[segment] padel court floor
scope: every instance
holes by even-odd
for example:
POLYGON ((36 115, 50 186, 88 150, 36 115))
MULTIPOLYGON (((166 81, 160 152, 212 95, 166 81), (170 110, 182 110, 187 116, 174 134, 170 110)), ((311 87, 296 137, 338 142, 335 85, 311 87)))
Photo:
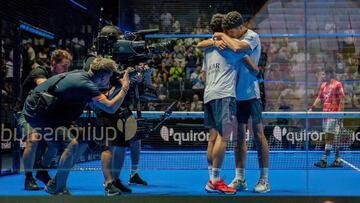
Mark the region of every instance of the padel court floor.
MULTIPOLYGON (((348 162, 341 168, 332 168, 318 169, 312 166, 314 160, 318 160, 321 156, 321 152, 288 152, 272 152, 270 155, 270 165, 269 176, 271 191, 265 194, 254 193, 253 190, 259 175, 256 164, 256 153, 248 153, 248 164, 250 169, 246 170, 246 178, 248 183, 249 191, 239 192, 235 196, 345 196, 360 197, 360 178, 359 161, 360 157, 358 152, 351 152, 343 153, 343 159, 348 162), (307 168, 304 164, 308 164, 307 168)), ((160 195, 173 196, 186 196, 190 195, 194 196, 216 196, 219 194, 209 194, 205 192, 204 187, 208 180, 208 172, 206 169, 206 156, 205 152, 180 152, 172 153, 163 152, 159 153, 155 152, 142 152, 141 163, 139 173, 149 184, 148 186, 129 186, 133 190, 132 194, 125 194, 132 196, 140 195, 143 196, 160 195)), ((73 196, 104 196, 103 177, 101 170, 85 171, 78 170, 71 172, 68 181, 67 186, 73 196)), ((36 191, 26 191, 23 189, 24 185, 24 173, 0 177, 0 196, 49 196, 44 190, 36 191)), ((233 154, 227 151, 226 158, 223 165, 225 169, 221 171, 221 175, 224 179, 226 183, 230 183, 234 175, 233 162, 233 154)), ((121 173, 121 179, 123 183, 127 183, 129 176, 129 156, 127 156, 124 168, 121 173)), ((82 168, 100 166, 100 161, 92 161, 77 164, 76 169, 82 168)), ((39 181, 37 181, 40 186, 45 186, 39 181)), ((55 171, 53 169, 50 175, 54 175, 55 171)))

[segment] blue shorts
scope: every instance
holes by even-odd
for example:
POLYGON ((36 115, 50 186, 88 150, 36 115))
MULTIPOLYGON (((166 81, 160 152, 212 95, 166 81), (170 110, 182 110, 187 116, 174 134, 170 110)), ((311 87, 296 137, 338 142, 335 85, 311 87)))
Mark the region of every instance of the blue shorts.
POLYGON ((231 97, 230 97, 225 98, 212 100, 204 105, 204 127, 207 128, 212 128, 216 129, 222 136, 224 134, 224 130, 231 130, 228 128, 232 126, 236 123, 237 125, 236 118, 236 102, 235 98, 231 97))
POLYGON ((251 99, 249 100, 237 101, 237 119, 239 124, 247 124, 250 117, 251 117, 252 121, 252 124, 257 124, 262 123, 263 119, 262 118, 262 104, 261 99, 251 99))

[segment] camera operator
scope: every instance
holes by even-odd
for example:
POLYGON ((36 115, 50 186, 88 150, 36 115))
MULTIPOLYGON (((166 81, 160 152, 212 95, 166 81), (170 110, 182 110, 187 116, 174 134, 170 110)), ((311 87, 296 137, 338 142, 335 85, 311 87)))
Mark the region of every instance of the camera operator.
POLYGON ((23 111, 26 121, 30 125, 32 129, 36 129, 38 135, 46 137, 49 140, 58 140, 66 144, 66 148, 61 155, 57 172, 54 178, 48 182, 44 190, 51 194, 70 194, 65 185, 70 171, 76 162, 78 158, 87 147, 87 143, 82 140, 70 131, 71 124, 80 117, 88 103, 92 103, 98 108, 109 113, 115 113, 122 103, 129 88, 129 80, 127 70, 119 81, 122 85, 121 89, 112 99, 108 99, 105 95, 100 92, 100 87, 108 86, 112 75, 116 68, 116 64, 113 60, 99 57, 97 57, 92 62, 88 71, 78 70, 54 76, 50 78, 35 88, 26 98, 23 111), (64 129, 59 132, 66 133, 61 135, 60 140, 57 133, 59 129, 64 129), (54 133, 48 134, 49 130, 54 133))
MULTIPOLYGON (((138 175, 138 165, 140 156, 141 144, 140 139, 133 139, 129 141, 125 141, 125 134, 119 131, 120 136, 117 136, 115 140, 106 139, 106 143, 102 143, 103 147, 101 155, 102 168, 104 177, 105 194, 108 196, 114 196, 123 193, 132 193, 131 189, 123 185, 120 179, 120 173, 125 157, 127 148, 130 147, 131 161, 131 172, 129 180, 129 184, 146 185, 148 184, 138 175)), ((147 64, 139 63, 135 67, 126 69, 135 74, 129 74, 131 83, 128 95, 126 97, 120 109, 114 114, 110 114, 96 109, 97 121, 97 125, 101 126, 112 127, 116 126, 119 119, 123 120, 124 124, 128 118, 133 116, 130 106, 135 106, 135 89, 139 87, 143 89, 144 86, 151 87, 151 70, 147 64)), ((122 32, 117 27, 109 25, 102 28, 100 32, 100 37, 110 40, 115 43, 114 39, 121 40, 122 32)), ((104 91, 109 98, 118 91, 118 88, 104 91)), ((94 56, 90 56, 85 65, 85 69, 90 62, 94 56)), ((99 53, 109 57, 113 56, 109 53, 99 53)), ((109 138, 114 136, 110 134, 106 136, 109 138)), ((97 46, 101 46, 98 42, 97 46)))
POLYGON ((49 142, 46 151, 42 153, 42 148, 46 148, 46 141, 38 139, 36 134, 29 124, 27 123, 23 114, 21 111, 23 107, 26 98, 34 88, 47 80, 51 76, 67 72, 72 60, 71 54, 64 50, 59 49, 54 51, 51 57, 51 64, 49 68, 45 66, 39 66, 31 71, 22 84, 20 95, 17 101, 15 109, 15 115, 19 132, 22 134, 22 138, 26 143, 23 155, 23 159, 25 175, 25 179, 24 190, 38 190, 40 189, 32 175, 33 168, 42 169, 38 170, 35 177, 46 185, 51 178, 50 177, 47 171, 50 165, 52 159, 56 154, 60 146, 58 142, 49 142))

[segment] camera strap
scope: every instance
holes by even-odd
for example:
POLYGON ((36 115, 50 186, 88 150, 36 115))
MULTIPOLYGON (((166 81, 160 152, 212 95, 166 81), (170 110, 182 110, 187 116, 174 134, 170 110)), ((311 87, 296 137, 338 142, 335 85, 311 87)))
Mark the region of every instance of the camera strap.
POLYGON ((67 76, 68 74, 76 72, 80 72, 84 70, 79 69, 81 70, 76 70, 75 72, 75 70, 70 72, 64 73, 59 74, 59 78, 51 85, 49 86, 47 90, 44 90, 51 94, 53 94, 56 88, 57 88, 57 84, 67 76))
POLYGON ((57 84, 66 77, 67 74, 60 74, 58 79, 53 83, 55 84, 50 85, 47 90, 44 90, 51 94, 53 94, 55 89, 57 88, 57 84))

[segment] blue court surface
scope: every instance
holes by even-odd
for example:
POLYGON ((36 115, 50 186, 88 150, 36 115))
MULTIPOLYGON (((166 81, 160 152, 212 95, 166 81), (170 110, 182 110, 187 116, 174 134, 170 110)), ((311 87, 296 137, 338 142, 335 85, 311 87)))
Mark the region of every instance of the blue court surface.
MULTIPOLYGON (((261 194, 253 193, 252 190, 258 178, 259 173, 257 169, 256 158, 256 153, 249 152, 247 160, 248 169, 246 172, 246 178, 248 182, 249 191, 243 192, 239 192, 235 195, 244 196, 360 196, 360 189, 359 184, 360 180, 359 159, 359 152, 349 152, 343 153, 343 158, 347 163, 341 168, 333 169, 335 168, 318 169, 312 166, 314 162, 321 156, 321 152, 312 152, 306 153, 302 151, 294 152, 271 152, 270 157, 270 169, 269 174, 271 190, 269 193, 261 194)), ((216 194, 209 194, 204 191, 204 187, 208 179, 208 173, 206 163, 205 152, 143 152, 142 155, 139 174, 150 184, 146 187, 140 186, 131 186, 133 193, 129 195, 140 195, 144 196, 159 195, 165 195, 186 196, 190 195, 201 196, 211 195, 216 197, 216 194)), ((100 168, 100 161, 92 161, 90 162, 84 162, 76 165, 75 170, 71 172, 68 181, 68 189, 76 196, 99 196, 104 195, 103 178, 100 168)), ((44 190, 38 191, 23 191, 24 173, 19 174, 0 177, 0 196, 49 196, 44 190)), ((234 176, 233 152, 227 152, 221 175, 228 184, 234 176)), ((127 156, 124 168, 121 174, 121 179, 123 183, 127 183, 129 176, 129 156, 127 156)), ((329 162, 333 159, 329 157, 329 162)), ((54 174, 55 170, 50 173, 54 174)))

